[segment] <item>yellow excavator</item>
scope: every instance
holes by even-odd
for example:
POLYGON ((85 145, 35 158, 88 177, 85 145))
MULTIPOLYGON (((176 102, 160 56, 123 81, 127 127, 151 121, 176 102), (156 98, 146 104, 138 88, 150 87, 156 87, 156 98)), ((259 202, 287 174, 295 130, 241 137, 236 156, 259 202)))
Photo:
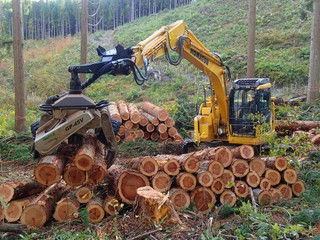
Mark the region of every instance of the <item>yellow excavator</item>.
POLYGON ((98 54, 101 58, 99 62, 69 67, 68 69, 71 75, 69 92, 49 97, 45 103, 40 106, 40 110, 45 111, 40 120, 36 122, 30 127, 35 138, 34 145, 37 155, 45 155, 52 154, 64 140, 74 144, 81 143, 83 137, 87 130, 94 128, 99 140, 106 145, 109 152, 107 161, 109 166, 113 163, 117 152, 114 129, 119 126, 110 117, 106 108, 109 102, 103 101, 95 103, 81 92, 104 74, 119 75, 126 75, 133 74, 137 84, 142 85, 147 78, 147 71, 149 63, 156 58, 165 55, 170 64, 178 65, 183 58, 187 60, 209 77, 209 85, 204 87, 204 100, 199 107, 198 113, 194 120, 194 142, 199 143, 223 142, 233 144, 241 144, 260 145, 263 141, 261 134, 261 126, 266 125, 272 130, 274 119, 274 106, 271 100, 271 95, 270 91, 271 85, 268 78, 248 78, 231 81, 230 69, 225 65, 217 54, 211 52, 197 39, 184 22, 180 20, 170 25, 163 27, 144 40, 134 46, 125 48, 118 44, 115 49, 107 51, 100 45, 97 49, 98 54), (78 76, 81 72, 93 75, 82 84, 78 76), (169 55, 171 51, 177 52, 178 56, 175 60, 169 55))
POLYGON ((164 55, 171 65, 178 65, 183 57, 209 77, 209 84, 203 87, 205 101, 202 102, 194 119, 194 142, 200 142, 224 141, 233 144, 241 144, 260 145, 263 141, 261 125, 264 125, 268 129, 272 129, 274 121, 274 105, 271 99, 271 84, 269 78, 251 78, 239 79, 231 82, 231 75, 228 66, 224 65, 219 55, 211 52, 202 44, 188 28, 184 21, 180 20, 172 24, 163 27, 144 40, 140 42, 135 46, 131 47, 132 54, 131 58, 138 68, 146 67, 148 62, 164 55), (178 59, 174 60, 170 57, 170 51, 174 51, 178 53, 178 59))

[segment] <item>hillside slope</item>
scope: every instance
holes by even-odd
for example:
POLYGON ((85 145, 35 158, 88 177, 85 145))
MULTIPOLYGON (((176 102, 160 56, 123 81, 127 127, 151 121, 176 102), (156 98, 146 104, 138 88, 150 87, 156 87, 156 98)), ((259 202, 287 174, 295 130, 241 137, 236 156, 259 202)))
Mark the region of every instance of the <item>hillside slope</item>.
MULTIPOLYGON (((188 5, 172 11, 167 10, 159 14, 146 17, 125 25, 107 33, 98 32, 89 37, 89 62, 99 61, 95 51, 98 43, 109 50, 119 43, 126 47, 134 45, 164 25, 167 25, 179 19, 183 19, 194 33, 207 48, 220 54, 225 63, 231 67, 232 79, 244 77, 246 70, 247 12, 247 1, 223 0, 212 1, 204 0, 198 0, 188 5), (112 35, 113 42, 104 38, 106 34, 112 35)), ((268 1, 257 1, 257 25, 256 76, 263 77, 270 77, 275 87, 290 86, 294 92, 306 84, 308 73, 308 66, 310 38, 311 15, 305 11, 306 7, 300 1, 282 0, 284 1, 270 0, 268 1)), ((194 106, 198 82, 207 82, 206 77, 185 60, 177 67, 171 66, 162 58, 151 64, 152 70, 160 73, 161 80, 150 79, 144 86, 137 86, 133 80, 133 76, 121 77, 106 76, 90 87, 86 94, 98 101, 105 99, 112 101, 123 99, 133 102, 139 102, 146 99, 166 107, 174 117, 180 118, 184 128, 190 127, 192 117, 195 112, 194 106), (180 115, 191 116, 186 119, 180 115)), ((29 124, 39 115, 37 108, 48 96, 61 93, 68 90, 69 80, 68 65, 78 65, 80 57, 80 42, 78 36, 40 41, 26 41, 25 46, 25 69, 27 93, 28 116, 27 120, 29 124)), ((0 102, 3 108, 0 112, 2 117, 0 123, 0 135, 4 134, 13 127, 14 116, 13 109, 14 104, 13 83, 13 60, 11 56, 0 60, 0 102)))

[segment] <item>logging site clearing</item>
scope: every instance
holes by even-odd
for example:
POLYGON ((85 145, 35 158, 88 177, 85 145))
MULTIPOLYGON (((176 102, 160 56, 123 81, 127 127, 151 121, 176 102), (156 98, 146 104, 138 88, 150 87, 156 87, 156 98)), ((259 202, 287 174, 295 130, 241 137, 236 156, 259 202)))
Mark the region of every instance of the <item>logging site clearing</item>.
MULTIPOLYGON (((144 138, 143 132, 139 135, 139 128, 132 129, 133 123, 126 127, 124 120, 118 133, 119 155, 111 167, 107 167, 104 158, 104 147, 89 131, 80 149, 68 144, 62 145, 57 151, 56 155, 42 158, 39 162, 30 161, 26 164, 19 160, 11 160, 1 161, 1 178, 0 193, 2 194, 1 235, 5 240, 25 236, 29 239, 57 239, 65 234, 70 239, 69 231, 81 239, 216 239, 229 239, 238 238, 237 234, 251 238, 255 234, 272 236, 275 227, 295 239, 309 238, 320 233, 320 215, 319 208, 313 208, 312 204, 318 204, 319 191, 319 139, 318 122, 310 121, 291 121, 276 128, 277 134, 272 141, 276 143, 268 154, 258 154, 251 145, 208 147, 200 148, 188 153, 181 153, 180 146, 183 137, 169 134, 169 129, 174 127, 174 123, 165 129, 166 137, 144 138), (259 233, 263 227, 269 228, 268 232, 259 233), (279 144, 284 146, 276 149, 279 144)), ((1 139, 1 148, 4 149, 3 144, 17 146, 32 143, 32 137, 27 135, 1 139)), ((15 154, 12 149, 1 154, 15 154)))

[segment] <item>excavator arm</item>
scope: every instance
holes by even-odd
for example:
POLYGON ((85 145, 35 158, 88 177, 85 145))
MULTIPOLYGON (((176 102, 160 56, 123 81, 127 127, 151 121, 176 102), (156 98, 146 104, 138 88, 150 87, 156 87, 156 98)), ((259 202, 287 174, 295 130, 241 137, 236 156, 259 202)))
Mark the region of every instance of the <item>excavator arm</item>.
POLYGON ((220 131, 224 133, 227 131, 228 119, 228 91, 227 87, 230 79, 230 72, 228 67, 224 65, 222 61, 218 55, 211 52, 203 45, 187 27, 183 20, 179 20, 172 24, 163 27, 144 40, 140 42, 135 46, 131 47, 134 54, 132 59, 138 67, 145 66, 146 62, 149 62, 163 55, 165 55, 170 64, 174 65, 178 65, 183 57, 196 67, 207 75, 210 81, 211 88, 215 91, 215 96, 207 100, 207 104, 211 115, 210 118, 213 122, 213 128, 211 132, 216 132, 220 131), (174 51, 178 53, 178 60, 173 60, 170 55, 170 51, 174 51))

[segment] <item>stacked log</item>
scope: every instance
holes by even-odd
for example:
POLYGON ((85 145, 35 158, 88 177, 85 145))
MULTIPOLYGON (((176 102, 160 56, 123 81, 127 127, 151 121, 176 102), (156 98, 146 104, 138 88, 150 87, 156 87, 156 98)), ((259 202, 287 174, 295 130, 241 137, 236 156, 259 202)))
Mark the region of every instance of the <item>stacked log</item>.
POLYGON ((131 103, 127 103, 123 100, 121 100, 116 103, 112 103, 108 108, 110 113, 121 125, 118 133, 116 138, 118 142, 126 142, 133 141, 137 138, 143 138, 144 140, 159 141, 182 141, 183 139, 180 135, 175 127, 174 128, 175 123, 174 119, 169 116, 168 112, 164 109, 153 104, 147 101, 144 101, 139 109, 135 104, 131 103), (121 120, 117 119, 121 118, 121 120))
POLYGON ((81 146, 67 158, 57 157, 64 154, 57 154, 40 160, 39 165, 47 167, 41 168, 48 172, 49 177, 40 178, 46 174, 38 174, 37 181, 33 180, 25 183, 4 183, 0 185, 0 195, 4 196, 8 206, 0 215, 7 222, 21 221, 24 225, 31 227, 42 227, 51 217, 60 222, 72 221, 79 217, 80 208, 86 208, 89 222, 94 223, 100 222, 105 216, 120 213, 122 204, 144 209, 136 209, 139 214, 152 214, 156 221, 160 221, 166 214, 172 217, 175 210, 180 211, 189 207, 192 201, 197 214, 208 214, 216 204, 226 204, 232 206, 240 199, 254 198, 257 203, 266 205, 295 196, 300 196, 305 190, 304 183, 298 179, 295 169, 290 166, 288 158, 280 156, 265 158, 254 157, 252 147, 248 146, 231 149, 224 147, 210 148, 178 156, 172 155, 147 156, 138 158, 126 159, 119 165, 114 165, 107 169, 105 162, 105 150, 93 136, 88 134, 83 142, 92 146, 81 146), (151 212, 162 204, 155 199, 166 201, 166 207, 159 212, 151 212), (56 168, 61 159, 64 159, 64 169, 56 168), (85 159, 80 163, 82 170, 76 166, 75 159, 85 159), (53 180, 54 176, 59 176, 59 180, 53 180), (158 195, 153 194, 158 191, 158 195))

